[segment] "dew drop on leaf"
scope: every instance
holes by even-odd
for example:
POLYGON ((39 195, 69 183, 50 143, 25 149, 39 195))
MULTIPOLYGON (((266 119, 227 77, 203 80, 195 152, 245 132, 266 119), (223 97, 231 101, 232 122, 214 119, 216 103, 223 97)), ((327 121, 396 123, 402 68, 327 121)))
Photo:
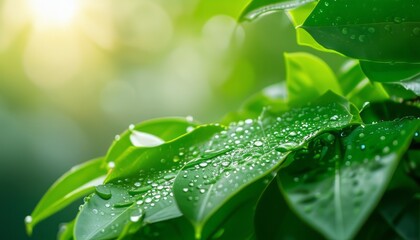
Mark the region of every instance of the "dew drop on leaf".
POLYGON ((29 216, 26 216, 24 220, 26 224, 30 224, 31 223, 33 219, 32 220, 32 216, 28 215, 29 216))
POLYGON ((109 190, 106 186, 102 185, 100 185, 96 187, 95 191, 98 196, 105 200, 107 200, 111 198, 112 196, 110 189, 109 190))
POLYGON ((130 221, 135 223, 136 222, 137 222, 142 218, 144 214, 143 215, 143 210, 141 209, 137 209, 131 213, 130 217, 130 221))
POLYGON ((258 140, 254 142, 254 145, 258 147, 262 146, 264 144, 260 141, 258 140))

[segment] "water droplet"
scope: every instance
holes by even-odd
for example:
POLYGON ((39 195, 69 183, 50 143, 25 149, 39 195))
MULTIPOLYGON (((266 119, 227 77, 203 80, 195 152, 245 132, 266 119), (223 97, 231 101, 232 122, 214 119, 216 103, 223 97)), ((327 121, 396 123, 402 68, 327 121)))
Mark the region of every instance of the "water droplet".
POLYGON ((414 137, 419 137, 419 132, 415 132, 414 135, 414 137))
POLYGON ((238 129, 237 127, 235 131, 238 132, 242 132, 243 130, 243 128, 242 127, 238 127, 238 129))
POLYGON ((114 141, 119 141, 121 137, 119 136, 121 135, 115 135, 114 139, 116 140, 114 141))
POLYGON ((220 164, 224 167, 228 167, 230 164, 230 162, 226 161, 224 161, 220 164))
POLYGON ((110 170, 111 169, 115 168, 115 163, 113 161, 109 161, 111 162, 108 162, 107 166, 110 170))
POLYGON ((289 133, 290 134, 288 135, 293 137, 297 135, 297 133, 293 131, 289 133))
POLYGON ((255 146, 259 147, 263 145, 264 144, 260 141, 258 140, 254 142, 254 146, 255 146))
POLYGON ((360 133, 359 136, 361 138, 362 138, 366 135, 364 133, 360 133))
POLYGON ((189 126, 186 128, 186 132, 192 132, 195 128, 193 126, 189 126))
POLYGON ((329 5, 329 3, 328 2, 324 2, 324 4, 327 8, 329 5))
POLYGON ((145 202, 143 200, 139 200, 135 203, 138 205, 141 205, 145 202))
POLYGON ((366 149, 366 145, 362 144, 360 147, 361 150, 365 150, 366 149))
POLYGON ((134 124, 130 124, 129 126, 129 130, 134 130, 135 126, 134 124))
POLYGON ((387 153, 391 150, 390 149, 387 145, 385 148, 384 146, 383 153, 387 153))
POLYGON ((147 203, 151 203, 152 202, 152 198, 149 197, 144 200, 146 204, 147 203))
POLYGON ((98 210, 97 209, 93 209, 92 211, 94 214, 98 214, 98 210))
POLYGON ((364 42, 366 38, 366 36, 364 35, 359 35, 358 39, 359 39, 360 42, 364 42))
POLYGON ((193 116, 190 116, 190 115, 186 117, 187 122, 193 122, 194 120, 193 116))
POLYGON ((150 190, 151 188, 152 190, 152 186, 143 186, 143 187, 132 189, 129 190, 129 194, 132 195, 134 195, 144 193, 150 190))
POLYGON ((381 140, 383 141, 387 138, 385 136, 381 136, 380 139, 381 140))
POLYGON ((188 192, 190 190, 187 188, 183 188, 183 190, 182 188, 183 192, 188 192))
POLYGON ((96 187, 95 191, 98 196, 105 200, 107 200, 111 198, 112 196, 110 189, 109 189, 104 185, 100 185, 96 187))
POLYGON ((169 180, 175 178, 176 176, 176 174, 167 174, 169 175, 165 175, 164 178, 165 180, 169 180))
POLYGON ((199 193, 203 193, 202 194, 206 192, 206 191, 207 190, 203 189, 198 190, 201 192, 199 193))
POLYGON ((139 182, 135 182, 134 185, 136 187, 140 187, 141 185, 141 183, 139 182))
POLYGON ((133 211, 130 216, 130 221, 133 222, 137 222, 142 218, 144 214, 143 215, 143 210, 141 209, 137 209, 133 211))
POLYGON ((29 215, 25 217, 24 220, 26 224, 28 224, 32 223, 32 219, 33 221, 32 216, 29 215))
POLYGON ((127 200, 125 201, 113 204, 113 207, 117 208, 121 208, 126 207, 132 205, 134 201, 127 200))
POLYGON ((394 17, 394 19, 393 19, 395 23, 399 24, 400 22, 401 24, 402 20, 400 17, 394 17))
POLYGON ((140 147, 153 147, 158 146, 164 143, 164 141, 160 138, 154 135, 147 133, 133 130, 130 136, 130 140, 133 146, 140 147))
POLYGON ((105 207, 109 208, 111 206, 110 203, 106 203, 105 206, 105 207))
POLYGON ((348 29, 344 27, 341 32, 343 33, 341 34, 348 34, 348 29))
POLYGON ((331 117, 330 120, 335 121, 336 121, 340 118, 339 117, 338 115, 335 115, 331 117))
POLYGON ((369 27, 368 30, 369 33, 374 33, 376 31, 374 27, 369 27))
POLYGON ((207 166, 208 165, 207 162, 202 162, 198 165, 203 168, 207 166))
POLYGON ((176 163, 180 161, 180 160, 179 156, 174 156, 173 158, 173 162, 176 163))
POLYGON ((252 124, 253 120, 251 119, 246 119, 245 122, 247 124, 252 124))
POLYGON ((420 35, 420 27, 417 27, 413 28, 413 34, 417 36, 420 35))

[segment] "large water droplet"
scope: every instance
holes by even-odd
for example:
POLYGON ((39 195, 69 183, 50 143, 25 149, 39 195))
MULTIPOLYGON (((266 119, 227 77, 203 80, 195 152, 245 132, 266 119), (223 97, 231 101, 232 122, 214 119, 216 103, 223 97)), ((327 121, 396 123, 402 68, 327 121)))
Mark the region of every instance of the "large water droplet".
POLYGON ((24 220, 26 224, 28 224, 32 223, 33 219, 32 220, 32 216, 28 215, 29 216, 26 216, 24 220))
POLYGON ((151 189, 153 188, 150 186, 145 186, 143 187, 137 188, 129 190, 129 194, 132 195, 134 195, 144 193, 150 190, 151 189))
POLYGON ((130 221, 135 223, 136 222, 137 222, 144 216, 143 211, 142 209, 137 209, 133 211, 130 216, 130 221))
POLYGON ((164 141, 160 138, 154 135, 148 133, 137 131, 132 131, 130 138, 132 145, 138 147, 153 147, 158 146, 164 143, 164 141))
POLYGON ((112 196, 110 189, 106 186, 104 185, 100 185, 96 187, 95 191, 98 196, 105 200, 110 199, 112 196))
POLYGON ((111 169, 115 168, 115 163, 113 161, 109 161, 111 162, 108 162, 107 166, 110 170, 111 169))

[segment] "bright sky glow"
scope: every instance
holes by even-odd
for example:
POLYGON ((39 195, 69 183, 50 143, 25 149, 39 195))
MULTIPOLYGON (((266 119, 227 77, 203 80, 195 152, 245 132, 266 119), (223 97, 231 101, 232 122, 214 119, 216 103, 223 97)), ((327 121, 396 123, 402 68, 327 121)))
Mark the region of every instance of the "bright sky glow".
POLYGON ((38 26, 45 27, 61 27, 70 25, 73 21, 79 10, 79 5, 77 0, 27 0, 28 2, 29 10, 31 11, 34 23, 38 26))

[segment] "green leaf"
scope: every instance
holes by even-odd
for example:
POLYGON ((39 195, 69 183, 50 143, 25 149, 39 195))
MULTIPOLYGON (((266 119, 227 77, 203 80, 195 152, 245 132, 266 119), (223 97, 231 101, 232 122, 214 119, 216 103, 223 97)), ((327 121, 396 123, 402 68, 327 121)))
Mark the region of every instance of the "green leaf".
POLYGON ((240 110, 228 114, 223 118, 222 123, 227 125, 232 122, 236 122, 241 120, 245 120, 250 118, 253 119, 257 118, 264 109, 269 109, 274 112, 286 112, 289 108, 286 101, 287 94, 286 89, 285 82, 280 83, 274 84, 265 88, 261 91, 255 94, 245 101, 240 108, 240 110))
MULTIPOLYGON (((231 124, 227 130, 215 135, 206 145, 197 149, 200 154, 187 164, 176 178, 174 186, 174 194, 178 205, 183 214, 192 222, 196 230, 196 238, 202 237, 202 229, 211 228, 217 225, 213 219, 223 220, 232 210, 223 206, 232 201, 238 201, 237 197, 244 188, 269 175, 277 169, 290 151, 300 147, 311 138, 323 131, 334 129, 339 129, 352 123, 354 119, 347 102, 333 93, 329 93, 312 105, 292 110, 282 114, 276 114, 266 111, 256 120, 250 119, 231 124), (206 226, 209 221, 211 226, 206 226)), ((260 192, 254 191, 253 195, 259 195, 265 188, 261 188, 260 192)))
POLYGON ((74 201, 94 191, 94 187, 100 184, 104 181, 107 170, 101 167, 104 161, 104 158, 98 158, 76 166, 72 168, 61 177, 51 186, 37 205, 31 215, 25 218, 26 228, 29 235, 33 232, 32 231, 36 224, 67 206, 74 201))
POLYGON ((242 21, 247 20, 252 21, 263 15, 274 12, 298 7, 315 1, 317 0, 261 0, 253 0, 245 9, 242 13, 240 19, 242 21))
POLYGON ((172 195, 172 184, 181 167, 186 163, 180 158, 185 154, 193 154, 194 146, 198 145, 205 141, 216 132, 220 132, 223 128, 219 126, 209 125, 199 127, 187 134, 174 140, 155 147, 147 148, 130 148, 120 157, 121 161, 115 165, 110 177, 105 184, 97 187, 96 192, 87 198, 76 219, 75 236, 78 240, 83 239, 114 238, 124 231, 124 226, 130 222, 141 224, 147 224, 176 218, 182 215, 179 211, 172 195))
POLYGON ((166 221, 160 222, 155 223, 144 226, 141 230, 134 235, 132 239, 134 240, 138 239, 147 240, 171 240, 175 239, 190 240, 194 240, 194 230, 191 225, 189 221, 184 217, 178 217, 180 218, 171 219, 166 221))
MULTIPOLYGON (((403 239, 418 239, 420 236, 420 199, 415 197, 416 192, 408 189, 401 188, 399 189, 395 189, 387 193, 379 206, 379 210, 382 215, 388 223, 399 235, 403 239)), ((420 190, 420 189, 417 189, 417 194, 420 190)))
POLYGON ((120 135, 117 135, 106 156, 107 162, 112 162, 116 163, 118 161, 118 157, 123 154, 126 149, 133 146, 139 146, 143 145, 143 147, 153 146, 157 144, 170 141, 177 138, 198 126, 196 122, 193 121, 192 117, 183 118, 179 117, 177 118, 161 118, 142 122, 136 125, 130 125, 129 129, 120 135), (146 143, 148 142, 142 142, 137 139, 142 136, 145 136, 153 142, 146 143))
POLYGON ((418 96, 420 96, 420 64, 398 63, 385 63, 371 62, 361 61, 360 64, 363 70, 363 71, 370 80, 389 84, 393 84, 402 86, 403 88, 412 92, 418 96))
POLYGON ((73 240, 73 233, 75 220, 73 220, 60 226, 59 232, 57 238, 59 240, 73 240))
POLYGON ((286 76, 289 104, 292 106, 298 106, 303 105, 317 98, 329 90, 330 90, 341 96, 342 92, 333 72, 326 63, 317 57, 307 53, 285 53, 286 69, 286 76))
POLYGON ((302 27, 306 30, 323 46, 328 49, 332 49, 345 55, 354 58, 365 60, 384 62, 420 62, 420 27, 420 2, 416 0, 406 0, 402 2, 398 0, 379 1, 351 0, 341 0, 337 1, 325 0, 321 0, 304 23, 302 27))
POLYGON ((394 83, 392 82, 407 81, 417 79, 419 79, 420 75, 420 64, 398 63, 384 63, 374 62, 360 61, 360 65, 363 71, 371 81, 394 83))
POLYGON ((312 2, 295 9, 293 9, 286 11, 287 14, 290 20, 296 29, 297 43, 301 45, 308 46, 318 50, 327 52, 336 53, 335 51, 328 49, 325 48, 318 43, 308 32, 301 28, 300 27, 311 13, 317 4, 317 2, 312 2))
POLYGON ((350 60, 345 62, 339 71, 338 76, 338 81, 343 91, 344 96, 348 96, 355 89, 356 89, 359 84, 366 79, 366 77, 361 68, 357 60, 350 60))
POLYGON ((279 190, 277 181, 273 181, 264 193, 261 198, 256 209, 254 222, 256 230, 257 239, 268 239, 285 240, 289 239, 300 240, 312 239, 311 240, 323 239, 321 235, 296 216, 287 205, 279 190))
POLYGON ((388 101, 383 102, 374 102, 369 104, 368 107, 364 108, 362 112, 360 113, 364 123, 371 123, 383 121, 391 121, 396 119, 400 119, 406 117, 413 117, 420 118, 420 114, 419 107, 411 106, 403 103, 399 103, 388 101))
POLYGON ((296 211, 298 215, 323 234, 326 238, 335 239, 350 239, 356 234, 377 204, 386 188, 402 156, 407 149, 415 132, 420 125, 420 120, 412 120, 407 119, 391 122, 386 122, 358 127, 348 135, 347 130, 329 138, 337 140, 335 142, 318 139, 310 144, 309 150, 304 150, 295 154, 293 163, 279 172, 279 176, 283 194, 292 208, 296 211))

